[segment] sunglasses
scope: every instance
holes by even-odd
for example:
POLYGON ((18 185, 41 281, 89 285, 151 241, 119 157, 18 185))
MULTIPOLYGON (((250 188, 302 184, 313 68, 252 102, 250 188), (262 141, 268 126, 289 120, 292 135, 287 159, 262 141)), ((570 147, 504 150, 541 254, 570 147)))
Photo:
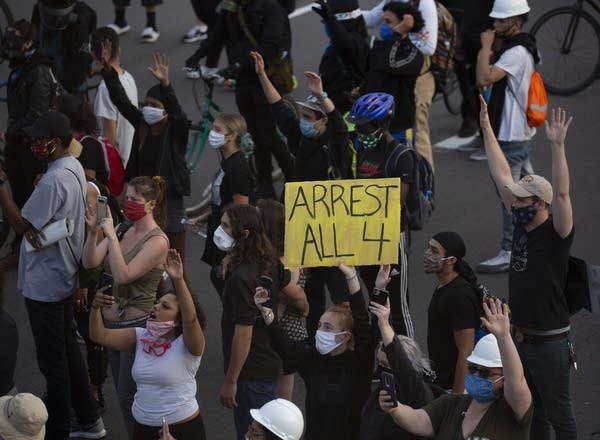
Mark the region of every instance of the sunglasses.
POLYGON ((484 379, 488 379, 491 376, 501 376, 501 373, 491 371, 490 369, 483 367, 471 364, 470 363, 467 367, 469 373, 475 375, 476 375, 484 379))

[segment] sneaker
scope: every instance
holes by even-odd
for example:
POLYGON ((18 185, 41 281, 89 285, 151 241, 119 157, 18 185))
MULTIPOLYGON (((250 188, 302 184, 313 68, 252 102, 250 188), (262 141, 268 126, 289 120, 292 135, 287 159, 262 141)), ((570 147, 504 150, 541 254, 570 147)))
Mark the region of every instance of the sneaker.
POLYGON ((500 250, 498 254, 494 257, 484 261, 480 263, 476 266, 476 271, 480 273, 488 273, 490 274, 507 272, 509 268, 511 257, 511 251, 500 250))
POLYGON ((472 139, 472 140, 468 142, 458 146, 455 151, 462 152, 472 152, 480 150, 483 148, 482 140, 481 137, 477 136, 472 139))
POLYGON ((203 26, 196 25, 185 35, 181 38, 184 43, 194 43, 207 38, 207 30, 206 26, 202 27, 203 26))
POLYGON ((485 150, 483 149, 478 150, 480 151, 476 151, 469 156, 469 160, 476 161, 485 161, 487 160, 487 156, 485 150))
POLYGON ((72 438, 99 439, 106 437, 106 431, 103 422, 103 420, 100 416, 95 422, 89 425, 85 426, 82 425, 77 422, 72 422, 69 437, 72 438))
POLYGON ((140 39, 141 37, 142 42, 147 43, 152 43, 157 41, 160 35, 161 34, 154 29, 154 28, 149 26, 149 27, 144 28, 144 29, 141 34, 140 39))
POLYGON ((129 24, 124 24, 124 26, 121 26, 115 23, 112 23, 107 25, 107 27, 112 29, 119 35, 125 34, 131 30, 131 28, 129 24))
POLYGON ((468 119, 463 119, 462 123, 457 135, 462 138, 470 137, 476 135, 478 131, 478 126, 475 120, 471 118, 466 118, 468 119))

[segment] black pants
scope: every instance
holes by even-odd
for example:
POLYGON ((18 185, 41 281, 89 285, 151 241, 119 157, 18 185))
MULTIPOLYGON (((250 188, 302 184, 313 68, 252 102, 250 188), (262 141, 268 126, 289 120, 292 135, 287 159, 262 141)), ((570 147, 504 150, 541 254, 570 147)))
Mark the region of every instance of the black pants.
POLYGON ((73 315, 72 296, 62 301, 56 302, 41 302, 26 298, 25 303, 28 314, 36 349, 37 361, 41 372, 46 379, 47 389, 47 394, 45 402, 49 416, 46 425, 46 440, 64 440, 69 438, 69 429, 70 407, 74 409, 78 420, 83 426, 94 422, 98 419, 91 402, 89 382, 83 358, 76 341, 73 315))
MULTIPOLYGON (((205 430, 202 417, 199 413, 194 419, 186 422, 169 425, 169 429, 171 436, 178 440, 205 440, 206 438, 205 430)), ((162 426, 158 427, 147 426, 141 424, 136 421, 134 427, 133 440, 155 440, 159 439, 159 432, 162 428, 162 426)))
POLYGON ((479 116, 479 107, 478 90, 476 86, 476 73, 477 55, 480 48, 480 43, 474 42, 466 37, 463 41, 464 60, 457 61, 455 68, 459 83, 459 85, 463 99, 461 105, 461 113, 463 120, 468 119, 473 119, 478 120, 479 116))
POLYGON ((314 341, 315 334, 317 329, 318 322, 325 309, 326 304, 325 289, 326 285, 329 292, 332 303, 337 305, 349 300, 349 293, 346 278, 339 268, 335 267, 318 267, 316 268, 310 268, 308 272, 304 289, 309 303, 309 313, 306 320, 306 325, 310 341, 314 341))
POLYGON ((245 119, 250 133, 255 143, 255 156, 258 173, 258 181, 257 198, 275 198, 274 190, 271 177, 272 167, 271 153, 275 157, 287 181, 293 180, 293 159, 286 145, 277 131, 275 118, 261 88, 259 83, 236 87, 236 103, 240 113, 245 119))

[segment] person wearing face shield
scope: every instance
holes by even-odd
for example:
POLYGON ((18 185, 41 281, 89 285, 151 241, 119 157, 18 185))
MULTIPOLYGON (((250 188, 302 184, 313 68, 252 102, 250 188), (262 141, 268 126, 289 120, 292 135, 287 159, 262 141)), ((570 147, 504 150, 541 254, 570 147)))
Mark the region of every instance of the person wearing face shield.
MULTIPOLYGON (((264 62, 260 54, 252 51, 257 73, 267 100, 276 118, 278 127, 287 139, 288 148, 295 157, 295 177, 300 181, 309 181, 328 180, 349 177, 349 137, 347 128, 340 113, 336 108, 333 102, 323 90, 321 79, 316 73, 306 71, 304 74, 308 88, 311 94, 306 101, 297 102, 299 118, 283 100, 265 73, 264 62)), ((311 306, 307 320, 307 326, 310 337, 314 337, 318 319, 325 309, 325 286, 327 286, 333 303, 339 304, 347 300, 348 295, 347 286, 339 269, 335 267, 308 268, 309 273, 305 290, 311 306)))
POLYGON ((578 439, 570 388, 571 365, 576 365, 574 348, 569 339, 570 325, 570 315, 564 292, 567 277, 569 256, 574 237, 573 213, 569 190, 569 171, 565 153, 565 139, 572 120, 563 109, 553 109, 545 125, 545 132, 549 143, 552 162, 552 182, 539 175, 528 175, 518 180, 514 179, 508 162, 495 137, 484 100, 480 97, 482 107, 480 120, 490 173, 506 209, 511 211, 515 227, 508 281, 509 285, 509 303, 512 311, 513 333, 525 370, 527 380, 534 393, 534 411, 531 435, 533 439, 550 439, 552 428, 559 439, 578 439), (552 205, 552 214, 548 211, 552 205))
POLYGON ((465 244, 459 234, 449 231, 445 231, 436 234, 429 240, 423 257, 423 265, 426 273, 435 275, 438 282, 431 299, 428 309, 428 331, 427 336, 429 356, 435 366, 436 377, 435 384, 448 392, 459 394, 464 391, 464 379, 467 369, 466 357, 472 351, 477 338, 480 325, 480 318, 483 314, 481 296, 477 289, 477 279, 469 265, 464 259, 466 252, 465 244))
MULTIPOLYGON (((356 178, 367 178, 399 177, 401 181, 401 210, 400 227, 401 233, 399 247, 398 265, 393 268, 394 275, 390 284, 391 321, 396 333, 407 335, 413 337, 414 332, 408 304, 408 258, 409 234, 408 221, 406 213, 406 201, 412 182, 415 163, 412 154, 401 154, 388 165, 388 160, 396 147, 411 148, 402 141, 397 141, 390 131, 394 113, 395 104, 393 95, 385 93, 369 93, 359 97, 353 105, 350 115, 349 121, 355 124, 357 136, 358 151, 356 161, 356 178)), ((360 268, 361 276, 368 285, 374 285, 378 270, 378 266, 364 266, 360 268)))
MULTIPOLYGON (((305 409, 306 415, 306 429, 305 438, 318 440, 333 439, 358 440, 360 431, 360 417, 362 408, 370 393, 370 387, 374 347, 370 323, 361 286, 356 269, 340 262, 339 269, 345 276, 349 295, 349 302, 330 307, 320 317, 314 343, 299 342, 285 337, 271 307, 265 304, 268 295, 261 286, 256 289, 254 299, 256 306, 260 311, 274 346, 283 358, 294 363, 305 383, 306 389, 305 409)), ((384 288, 388 281, 390 267, 386 266, 379 274, 381 284, 376 284, 384 288)))
POLYGON ((38 0, 34 6, 31 20, 39 30, 39 48, 51 57, 55 64, 55 72, 58 80, 68 92, 84 98, 87 86, 86 81, 90 73, 91 58, 90 49, 90 37, 96 26, 96 12, 84 2, 79 0, 38 0))
POLYGON ((188 126, 187 117, 180 106, 169 78, 169 59, 159 53, 153 55, 154 66, 149 68, 150 72, 160 82, 147 91, 145 103, 141 110, 131 102, 112 63, 112 44, 107 40, 101 43, 102 75, 111 100, 119 112, 134 127, 134 132, 131 151, 126 169, 126 179, 147 175, 159 176, 165 180, 166 186, 167 220, 165 230, 172 248, 176 249, 185 261, 185 229, 181 221, 185 216, 185 210, 183 198, 191 193, 190 175, 185 159, 188 136, 188 126))
POLYGON ((445 394, 420 409, 416 409, 402 403, 394 402, 391 396, 384 390, 380 391, 379 402, 382 410, 388 413, 398 425, 407 431, 420 437, 444 439, 456 438, 458 432, 461 438, 490 438, 523 440, 528 439, 532 419, 533 407, 532 395, 525 377, 521 360, 511 336, 508 306, 498 299, 490 300, 483 306, 485 315, 480 320, 490 333, 480 339, 467 359, 468 371, 464 379, 466 394, 445 394))
MULTIPOLYGON (((42 51, 38 49, 37 31, 35 25, 25 20, 18 20, 6 28, 2 40, 3 57, 8 58, 10 70, 7 83, 7 104, 8 116, 6 132, 1 137, 5 143, 6 170, 16 205, 21 209, 33 191, 35 177, 44 171, 46 164, 35 159, 28 144, 23 128, 34 123, 42 113, 50 109, 53 97, 52 60, 42 51)), ((17 234, 12 244, 11 251, 0 263, 6 270, 17 265, 21 236, 17 234)), ((8 228, 8 224, 4 221, 2 228, 8 228)))
POLYGON ((424 60, 423 54, 411 40, 408 33, 417 33, 424 27, 424 21, 419 10, 408 4, 393 1, 383 7, 383 21, 380 26, 379 31, 380 39, 375 41, 368 55, 365 81, 361 86, 358 94, 379 92, 393 95, 395 102, 395 110, 390 122, 390 131, 395 139, 414 143, 415 139, 414 132, 416 108, 415 103, 415 85, 422 68, 424 60))

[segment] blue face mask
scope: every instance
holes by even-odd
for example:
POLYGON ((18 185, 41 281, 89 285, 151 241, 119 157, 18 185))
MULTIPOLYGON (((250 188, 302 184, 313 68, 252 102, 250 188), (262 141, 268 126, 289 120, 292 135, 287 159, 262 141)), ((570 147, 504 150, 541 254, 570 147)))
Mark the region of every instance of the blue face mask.
POLYGON ((318 136, 319 134, 318 130, 315 128, 314 123, 311 122, 303 118, 301 118, 299 122, 299 126, 301 133, 304 137, 310 138, 314 138, 318 136))
POLYGON ((521 207, 517 207, 513 206, 511 208, 513 225, 517 226, 523 226, 530 223, 537 213, 537 209, 533 204, 521 207))
POLYGON ((385 23, 382 23, 379 28, 380 38, 385 41, 390 40, 392 37, 394 32, 392 27, 385 23))
POLYGON ((493 385, 498 381, 502 379, 502 377, 494 381, 480 377, 471 373, 467 373, 465 380, 465 388, 468 394, 472 396, 478 403, 487 403, 492 402, 498 398, 499 396, 493 393, 493 385))

